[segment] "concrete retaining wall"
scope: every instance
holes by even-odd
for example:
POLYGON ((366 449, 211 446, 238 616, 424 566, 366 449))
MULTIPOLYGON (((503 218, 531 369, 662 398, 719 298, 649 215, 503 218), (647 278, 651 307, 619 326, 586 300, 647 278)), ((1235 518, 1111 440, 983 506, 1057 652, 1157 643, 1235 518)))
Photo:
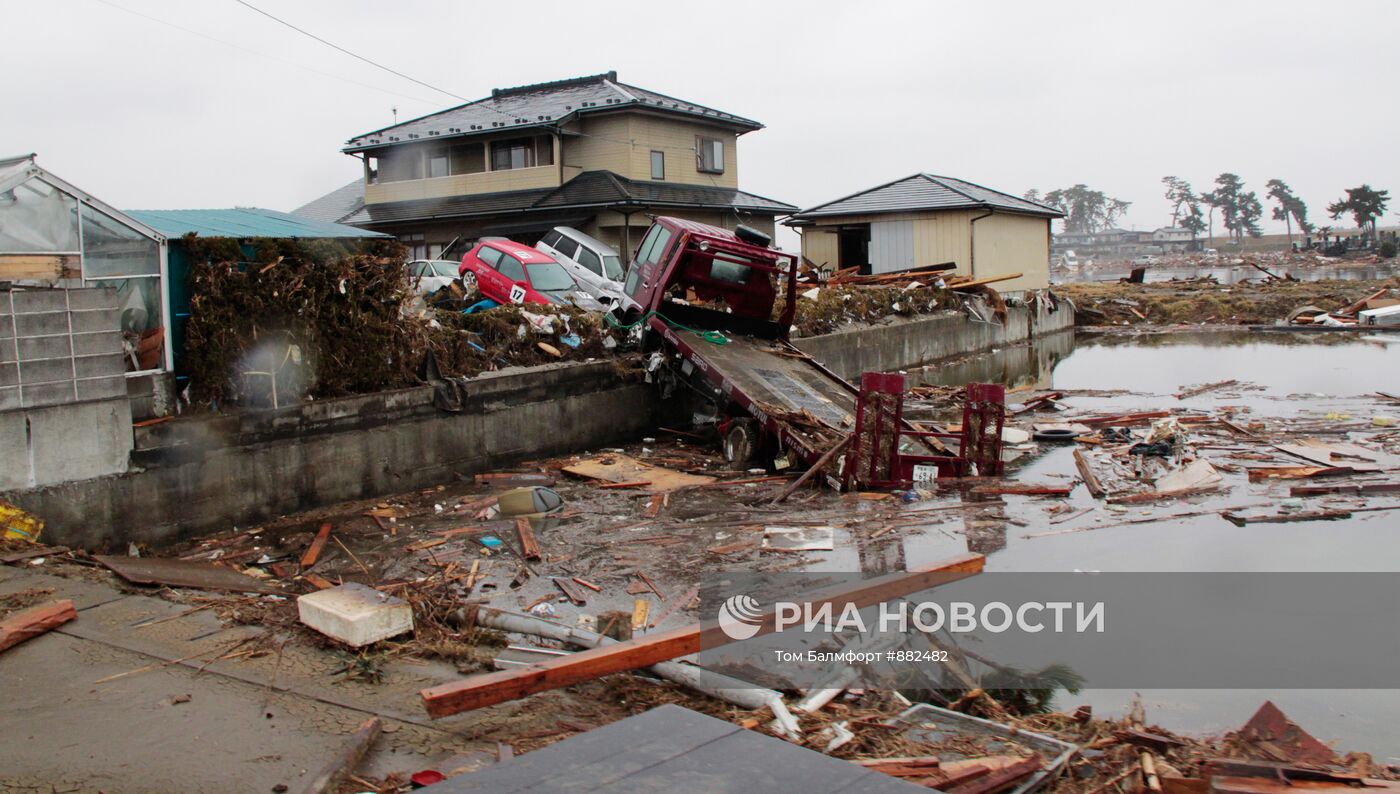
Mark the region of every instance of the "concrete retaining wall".
POLYGON ((1005 324, 975 321, 960 312, 910 319, 897 319, 886 324, 839 331, 831 334, 796 340, 795 346, 817 359, 843 378, 854 380, 864 371, 892 371, 905 369, 936 360, 1001 347, 1073 328, 1075 315, 1067 303, 1061 302, 1053 312, 1043 303, 1008 307, 1008 317, 1005 324))
MULTIPOLYGON (((540 457, 636 438, 653 427, 659 406, 650 386, 627 377, 609 361, 490 373, 471 380, 463 412, 449 415, 432 406, 432 388, 418 388, 308 403, 277 411, 249 411, 138 429, 133 462, 146 468, 126 474, 11 492, 4 497, 46 518, 45 541, 94 548, 132 541, 156 543, 193 533, 249 525, 284 514, 343 501, 376 497, 449 481, 455 473, 468 474, 540 457)), ((973 322, 961 314, 940 315, 800 340, 797 345, 848 378, 864 371, 906 369, 934 359, 999 347, 1073 327, 1072 311, 1064 303, 1056 313, 1011 306, 1007 326, 973 322)))
POLYGON ((487 470, 528 457, 548 455, 633 438, 651 428, 652 393, 646 384, 623 379, 609 361, 493 373, 472 380, 463 412, 447 414, 432 406, 432 389, 427 387, 337 400, 319 401, 290 409, 170 423, 163 439, 145 438, 138 454, 150 468, 125 474, 9 493, 6 498, 46 519, 45 542, 94 548, 127 542, 161 543, 188 534, 250 525, 284 514, 338 502, 404 491, 452 480, 453 474, 487 470))

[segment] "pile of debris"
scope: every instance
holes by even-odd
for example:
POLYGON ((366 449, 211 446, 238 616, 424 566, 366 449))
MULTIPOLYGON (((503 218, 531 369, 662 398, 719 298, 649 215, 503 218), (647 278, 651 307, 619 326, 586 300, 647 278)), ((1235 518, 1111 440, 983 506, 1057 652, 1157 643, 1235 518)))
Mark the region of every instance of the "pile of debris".
POLYGON ((1357 301, 1331 312, 1313 305, 1307 305, 1294 310, 1285 319, 1286 324, 1300 326, 1317 326, 1336 329, 1343 328, 1386 326, 1400 326, 1400 289, 1382 288, 1357 301))
POLYGON ((948 263, 892 273, 872 275, 857 275, 858 268, 848 268, 837 272, 824 282, 810 281, 801 283, 813 285, 799 292, 793 336, 806 337, 830 333, 848 326, 874 323, 893 316, 913 316, 961 309, 977 319, 987 321, 995 316, 1005 318, 1006 301, 989 285, 1022 277, 1021 272, 980 279, 964 275, 944 275, 955 266, 948 263))
POLYGON ((425 304, 413 291, 399 244, 386 242, 268 241, 260 244, 250 262, 232 241, 189 238, 192 254, 200 262, 191 271, 192 311, 187 330, 186 367, 190 375, 192 401, 218 408, 234 404, 278 407, 307 398, 324 398, 410 386, 423 381, 426 358, 431 354, 437 376, 468 376, 504 367, 603 357, 617 348, 621 336, 607 328, 601 316, 570 306, 504 306, 467 314, 464 302, 447 294, 425 304))

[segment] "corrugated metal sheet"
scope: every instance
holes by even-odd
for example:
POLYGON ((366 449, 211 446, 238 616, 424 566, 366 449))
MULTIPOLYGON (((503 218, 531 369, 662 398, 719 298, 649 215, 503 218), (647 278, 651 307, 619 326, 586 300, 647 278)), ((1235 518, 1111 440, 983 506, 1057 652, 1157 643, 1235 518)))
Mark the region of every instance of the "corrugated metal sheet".
POLYGON ((959 179, 925 174, 918 174, 799 212, 793 220, 835 216, 937 210, 987 208, 1048 217, 1063 217, 1057 209, 959 179))
POLYGON ((914 222, 909 220, 885 221, 871 223, 870 238, 870 260, 872 273, 879 274, 904 270, 915 266, 914 222))
POLYGON ((258 208, 236 208, 232 209, 158 210, 130 210, 128 214, 167 237, 175 238, 191 233, 204 237, 222 237, 238 239, 255 238, 337 238, 388 237, 383 234, 341 224, 313 220, 288 213, 258 208))

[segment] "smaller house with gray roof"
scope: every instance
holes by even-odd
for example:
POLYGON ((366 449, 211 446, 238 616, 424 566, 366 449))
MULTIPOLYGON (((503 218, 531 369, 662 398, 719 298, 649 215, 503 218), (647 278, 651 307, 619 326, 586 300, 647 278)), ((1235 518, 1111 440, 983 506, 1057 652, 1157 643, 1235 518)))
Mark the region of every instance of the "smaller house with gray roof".
POLYGON ((797 212, 784 222, 802 235, 802 253, 807 260, 827 271, 859 266, 861 274, 889 273, 936 264, 955 263, 954 273, 981 279, 1020 273, 1019 277, 996 283, 1000 291, 1019 291, 1048 287, 1052 221, 1064 214, 1055 208, 956 178, 920 173, 797 212))

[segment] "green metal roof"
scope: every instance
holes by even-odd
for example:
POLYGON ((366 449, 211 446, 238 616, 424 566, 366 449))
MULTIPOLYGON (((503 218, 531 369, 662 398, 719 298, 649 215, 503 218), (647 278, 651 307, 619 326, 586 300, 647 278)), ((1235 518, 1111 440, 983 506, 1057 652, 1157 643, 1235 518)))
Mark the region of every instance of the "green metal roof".
POLYGON ((233 208, 228 209, 152 210, 131 210, 126 213, 169 238, 176 238, 192 233, 205 237, 218 237, 239 239, 254 238, 374 238, 391 236, 342 224, 313 220, 279 211, 257 208, 233 208))

